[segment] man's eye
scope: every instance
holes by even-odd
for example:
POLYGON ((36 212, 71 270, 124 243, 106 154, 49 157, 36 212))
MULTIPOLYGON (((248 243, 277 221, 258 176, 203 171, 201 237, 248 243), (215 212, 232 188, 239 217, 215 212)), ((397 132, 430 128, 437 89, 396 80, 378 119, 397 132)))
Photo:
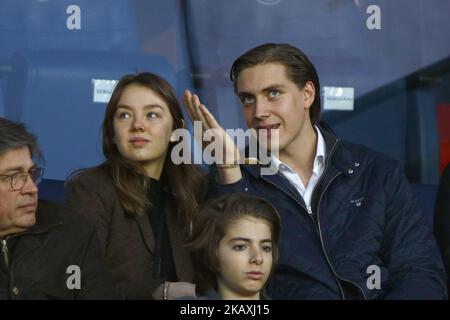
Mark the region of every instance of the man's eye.
POLYGON ((244 245, 237 245, 233 246, 233 249, 236 251, 241 251, 245 250, 246 246, 244 245))
POLYGON ((280 91, 278 90, 272 90, 270 91, 269 92, 269 97, 271 98, 275 98, 279 96, 280 95, 280 91))
POLYGON ((250 104, 254 102, 254 98, 251 96, 245 96, 241 98, 241 102, 244 104, 250 104))

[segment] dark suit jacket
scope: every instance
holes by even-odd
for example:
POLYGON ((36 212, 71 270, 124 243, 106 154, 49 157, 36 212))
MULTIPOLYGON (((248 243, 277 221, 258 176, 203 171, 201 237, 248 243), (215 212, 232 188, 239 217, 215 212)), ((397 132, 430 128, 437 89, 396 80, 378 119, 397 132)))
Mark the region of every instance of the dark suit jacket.
POLYGON ((10 299, 17 300, 66 299, 115 299, 120 297, 116 292, 112 281, 106 271, 104 262, 101 256, 93 225, 67 208, 47 201, 40 200, 37 207, 35 224, 24 232, 8 235, 0 245, 2 252, 0 252, 0 300, 10 299))
MULTIPOLYGON (((448 275, 450 276, 450 164, 448 164, 441 178, 437 196, 434 228, 435 232, 436 239, 440 247, 445 267, 448 275)), ((448 280, 447 283, 450 295, 450 280, 448 280)))
MULTIPOLYGON (((119 200, 111 179, 108 174, 97 168, 92 168, 80 173, 67 183, 67 202, 78 212, 94 220, 102 248, 107 260, 107 266, 116 282, 118 291, 129 299, 151 299, 153 290, 164 280, 160 279, 155 263, 155 240, 149 220, 146 215, 138 215, 131 217, 125 212, 119 200)), ((166 218, 176 272, 179 281, 193 282, 193 272, 189 252, 183 247, 179 232, 175 231, 175 219, 173 211, 170 207, 170 201, 166 201, 166 218)))

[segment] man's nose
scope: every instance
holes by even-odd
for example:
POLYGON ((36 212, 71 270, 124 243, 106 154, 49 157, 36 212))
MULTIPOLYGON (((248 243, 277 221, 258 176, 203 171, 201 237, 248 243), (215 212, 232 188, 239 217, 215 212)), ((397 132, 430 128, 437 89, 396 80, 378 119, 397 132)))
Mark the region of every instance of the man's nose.
POLYGON ((269 103, 266 99, 262 98, 263 99, 257 99, 255 102, 255 117, 259 119, 263 119, 267 118, 270 114, 270 107, 269 103))
POLYGON ((38 192, 38 188, 36 184, 33 180, 29 174, 24 185, 24 186, 22 189, 22 193, 27 194, 34 194, 38 192))

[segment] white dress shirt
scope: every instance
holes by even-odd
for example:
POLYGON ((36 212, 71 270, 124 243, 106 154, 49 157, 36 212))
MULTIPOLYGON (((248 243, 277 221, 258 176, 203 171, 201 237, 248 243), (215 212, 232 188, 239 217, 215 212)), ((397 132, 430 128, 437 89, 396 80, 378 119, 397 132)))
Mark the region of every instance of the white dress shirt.
POLYGON ((325 157, 326 149, 323 137, 319 130, 317 126, 315 126, 317 135, 317 141, 316 154, 314 160, 313 167, 313 171, 309 181, 306 187, 298 174, 289 167, 289 166, 282 162, 275 156, 271 156, 271 161, 282 175, 293 185, 302 197, 307 207, 309 213, 311 213, 311 199, 313 191, 325 169, 325 157))

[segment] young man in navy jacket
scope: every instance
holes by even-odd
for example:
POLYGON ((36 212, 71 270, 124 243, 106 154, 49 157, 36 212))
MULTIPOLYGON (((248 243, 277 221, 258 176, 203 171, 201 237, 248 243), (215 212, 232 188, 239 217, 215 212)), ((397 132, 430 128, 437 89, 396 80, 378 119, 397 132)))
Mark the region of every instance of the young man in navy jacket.
MULTIPOLYGON (((276 299, 446 299, 446 277, 441 258, 430 228, 425 222, 411 188, 398 163, 384 155, 362 146, 343 141, 332 132, 320 119, 320 84, 315 68, 303 52, 287 44, 264 44, 245 53, 235 61, 231 69, 231 76, 235 91, 241 101, 243 113, 248 126, 259 133, 258 142, 274 150, 269 138, 278 137, 278 153, 272 152, 270 165, 277 172, 271 175, 263 174, 263 164, 243 164, 232 139, 225 134, 219 135, 224 144, 224 164, 218 164, 211 190, 213 195, 235 192, 247 192, 264 198, 271 202, 280 214, 282 223, 279 264, 268 290, 269 295, 276 299)), ((184 97, 188 112, 192 120, 200 120, 205 128, 223 130, 198 97, 187 91, 184 97)))

